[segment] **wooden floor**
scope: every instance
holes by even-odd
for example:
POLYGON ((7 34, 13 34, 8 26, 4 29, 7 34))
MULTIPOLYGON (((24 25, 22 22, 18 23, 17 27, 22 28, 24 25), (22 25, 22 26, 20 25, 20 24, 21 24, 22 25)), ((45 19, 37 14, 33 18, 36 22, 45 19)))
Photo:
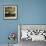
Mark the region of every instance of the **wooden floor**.
MULTIPOLYGON (((14 46, 46 46, 46 42, 42 41, 36 41, 32 42, 31 40, 25 41, 27 40, 21 40, 19 44, 15 44, 14 46)), ((8 44, 0 44, 0 46, 8 46, 8 44)), ((11 46, 11 45, 10 44, 10 46, 11 46)))
POLYGON ((20 45, 21 46, 46 46, 46 42, 44 41, 36 41, 32 42, 31 40, 25 41, 27 40, 23 41, 25 40, 21 40, 20 45))

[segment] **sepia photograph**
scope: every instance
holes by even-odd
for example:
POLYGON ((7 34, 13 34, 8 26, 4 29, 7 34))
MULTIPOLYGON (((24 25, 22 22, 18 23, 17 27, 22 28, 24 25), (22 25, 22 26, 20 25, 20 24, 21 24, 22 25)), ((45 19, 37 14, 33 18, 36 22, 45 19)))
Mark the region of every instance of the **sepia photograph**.
POLYGON ((4 19, 16 19, 17 17, 17 6, 4 6, 4 19))

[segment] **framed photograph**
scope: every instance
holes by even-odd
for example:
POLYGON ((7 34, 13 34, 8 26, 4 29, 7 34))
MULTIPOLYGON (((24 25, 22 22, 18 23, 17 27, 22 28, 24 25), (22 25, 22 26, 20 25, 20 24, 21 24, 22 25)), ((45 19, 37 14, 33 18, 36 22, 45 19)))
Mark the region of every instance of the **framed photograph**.
POLYGON ((26 40, 37 41, 46 41, 46 25, 44 25, 40 24, 42 25, 37 24, 39 25, 35 24, 36 25, 32 24, 19 24, 18 27, 18 36, 19 40, 17 41, 20 41, 24 40, 22 41, 26 40))
POLYGON ((4 6, 4 19, 17 19, 17 6, 13 5, 9 5, 7 6, 8 5, 4 6))

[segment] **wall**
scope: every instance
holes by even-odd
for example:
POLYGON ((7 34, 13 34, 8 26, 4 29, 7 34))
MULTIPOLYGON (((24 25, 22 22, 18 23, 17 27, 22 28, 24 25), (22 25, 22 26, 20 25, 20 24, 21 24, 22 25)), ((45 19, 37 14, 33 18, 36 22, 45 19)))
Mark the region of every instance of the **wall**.
MULTIPOLYGON (((46 0, 0 0, 0 44, 7 44, 8 42, 7 35, 8 37, 9 32, 16 32, 17 35, 18 30, 17 29, 17 25, 20 24, 46 24, 46 0), (9 5, 9 4, 13 5, 17 5, 18 9, 18 19, 14 20, 4 20, 3 17, 3 6, 5 5, 9 5)), ((16 38, 16 42, 17 44, 17 40, 16 38)))
POLYGON ((21 16, 20 20, 20 23, 25 24, 46 24, 46 0, 22 0, 22 12, 20 18, 21 16))

